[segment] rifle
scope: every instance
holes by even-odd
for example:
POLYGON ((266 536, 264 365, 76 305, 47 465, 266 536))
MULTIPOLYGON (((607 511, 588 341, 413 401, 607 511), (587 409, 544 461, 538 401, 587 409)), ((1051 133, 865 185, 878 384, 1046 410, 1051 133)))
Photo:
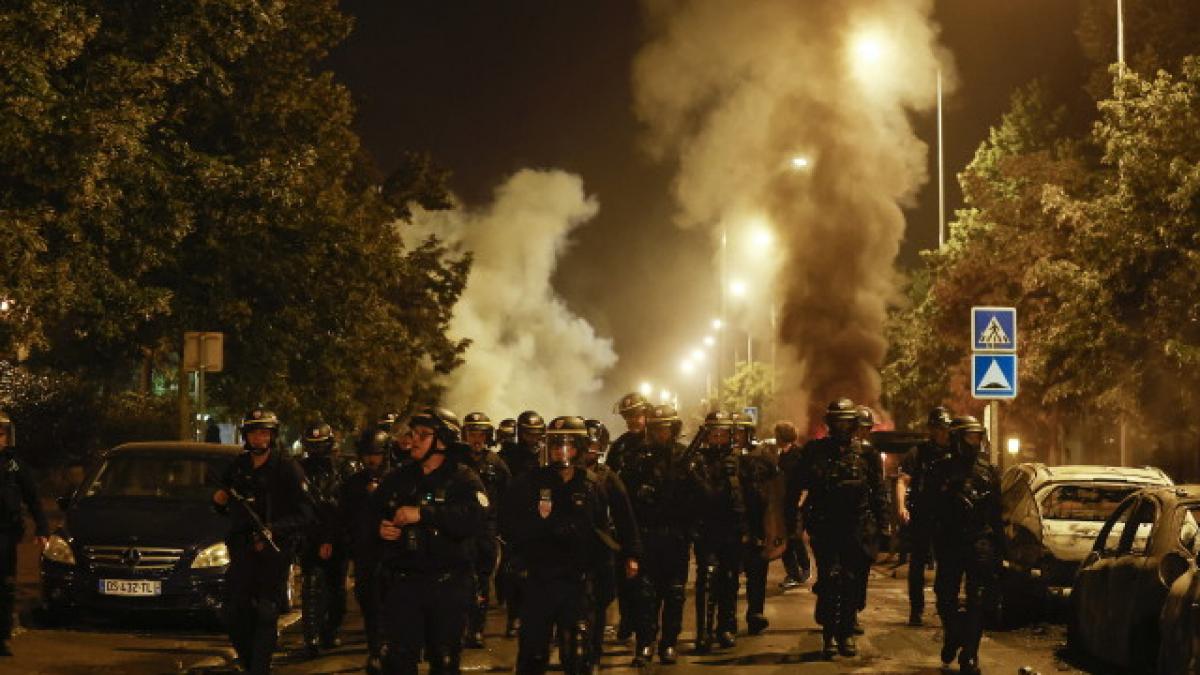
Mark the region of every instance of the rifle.
POLYGON ((227 492, 233 500, 241 504, 253 524, 255 531, 262 539, 268 543, 275 552, 280 553, 281 551, 280 547, 276 544, 270 531, 265 525, 255 510, 251 507, 250 502, 253 500, 238 493, 236 489, 230 487, 227 492))
POLYGON ((686 465, 697 452, 707 439, 708 428, 702 425, 692 439, 687 448, 681 457, 681 463, 686 465))

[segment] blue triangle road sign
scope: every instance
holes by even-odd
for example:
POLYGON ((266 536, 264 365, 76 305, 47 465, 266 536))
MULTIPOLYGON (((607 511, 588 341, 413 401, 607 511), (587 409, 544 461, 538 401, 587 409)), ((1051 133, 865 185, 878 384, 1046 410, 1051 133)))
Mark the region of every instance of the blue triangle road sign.
POLYGON ((972 371, 973 397, 979 399, 1015 399, 1018 391, 1017 354, 972 354, 972 371))

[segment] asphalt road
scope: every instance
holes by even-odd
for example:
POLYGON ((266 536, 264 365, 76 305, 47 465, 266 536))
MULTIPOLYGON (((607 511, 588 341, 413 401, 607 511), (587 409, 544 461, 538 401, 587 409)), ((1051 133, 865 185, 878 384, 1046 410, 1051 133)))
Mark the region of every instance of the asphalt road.
MULTIPOLYGON (((904 568, 894 569, 886 560, 873 569, 868 607, 861 616, 867 632, 859 639, 860 656, 826 662, 819 659, 820 635, 812 619, 814 600, 810 585, 781 595, 776 586, 783 572, 773 563, 767 612, 772 626, 761 636, 741 636, 734 649, 703 656, 691 655, 692 609, 690 598, 686 610, 680 662, 676 666, 645 669, 679 674, 723 672, 899 673, 914 674, 941 672, 938 656, 942 633, 933 612, 932 590, 928 590, 926 627, 908 628, 904 568)), ((88 620, 68 628, 39 628, 30 609, 36 601, 36 560, 29 551, 21 556, 22 626, 12 644, 17 655, 0 663, 0 673, 80 675, 230 672, 232 652, 225 637, 211 628, 158 618, 118 617, 88 620)), ((1059 654, 1066 635, 1062 625, 1040 624, 1018 630, 985 635, 981 651, 982 667, 988 673, 1016 673, 1022 665, 1044 674, 1088 672, 1062 661, 1059 654)), ((351 595, 351 611, 343 631, 343 647, 313 660, 302 657, 295 613, 283 618, 282 652, 277 653, 275 671, 282 674, 359 673, 365 659, 365 645, 357 609, 351 595)), ((515 661, 515 642, 502 637, 503 621, 499 611, 494 609, 488 624, 487 649, 464 651, 463 668, 469 672, 510 672, 515 661)), ((604 673, 630 673, 631 645, 609 642, 602 662, 604 673)))

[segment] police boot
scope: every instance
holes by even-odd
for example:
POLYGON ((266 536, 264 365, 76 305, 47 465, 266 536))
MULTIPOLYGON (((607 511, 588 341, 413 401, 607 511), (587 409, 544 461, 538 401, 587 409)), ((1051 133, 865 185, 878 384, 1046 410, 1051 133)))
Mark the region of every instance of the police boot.
POLYGON ((364 667, 365 673, 368 675, 382 675, 382 665, 380 657, 371 653, 368 657, 364 667))
POLYGON ((856 642, 852 633, 841 638, 837 642, 838 653, 843 656, 850 657, 856 656, 858 653, 856 642))
POLYGON ((974 659, 960 659, 959 666, 959 670, 962 675, 981 675, 981 671, 976 660, 974 659))
POLYGON ((506 637, 513 638, 517 636, 520 628, 520 618, 510 618, 507 623, 505 634, 506 637))
POLYGON ((909 626, 919 627, 924 625, 923 618, 923 610, 912 609, 909 616, 908 623, 909 626))
POLYGON ((652 662, 653 658, 653 646, 649 644, 645 644, 637 646, 632 661, 632 665, 636 667, 644 666, 652 662))
POLYGON ((750 635, 757 635, 762 633, 769 625, 769 621, 761 614, 751 614, 746 617, 747 626, 747 630, 750 635))
POLYGON ((702 633, 697 635, 694 653, 701 654, 707 654, 711 652, 712 648, 713 638, 711 634, 706 633, 702 633))
POLYGON ((736 644, 736 640, 733 632, 728 630, 724 630, 719 632, 717 639, 718 644, 725 649, 733 648, 736 644))
POLYGON ((661 664, 668 665, 674 665, 677 661, 677 652, 674 645, 659 645, 659 659, 661 664))
POLYGON ((320 649, 318 641, 314 639, 306 639, 304 643, 304 652, 306 657, 310 658, 316 658, 319 654, 320 649))
POLYGON ((837 648, 835 644, 835 638, 833 632, 826 629, 823 634, 823 644, 821 652, 822 657, 826 660, 832 660, 837 652, 837 648))
POLYGON ((330 650, 335 649, 341 646, 341 640, 335 633, 327 633, 321 636, 320 645, 321 649, 330 650))
POLYGON ((473 630, 468 632, 464 640, 464 647, 471 649, 481 649, 485 646, 483 634, 481 631, 473 630))
POLYGON ((0 655, 5 657, 14 655, 13 654, 7 640, 0 640, 0 655))
POLYGON ((865 634, 865 629, 862 625, 857 615, 855 615, 852 625, 852 631, 854 635, 861 635, 865 634))

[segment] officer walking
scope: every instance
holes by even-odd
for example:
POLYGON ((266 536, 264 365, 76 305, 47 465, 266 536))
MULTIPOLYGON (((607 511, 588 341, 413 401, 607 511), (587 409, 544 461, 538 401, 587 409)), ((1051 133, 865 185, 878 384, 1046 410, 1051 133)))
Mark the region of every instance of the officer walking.
POLYGON ((811 577, 811 565, 802 532, 803 527, 800 521, 798 503, 800 491, 795 484, 796 476, 795 468, 800 458, 801 447, 798 443, 798 432, 792 422, 784 420, 775 424, 775 435, 778 459, 777 464, 786 481, 784 513, 787 530, 787 546, 782 558, 786 576, 780 584, 781 590, 785 591, 800 587, 804 583, 811 577))
POLYGON ((298 538, 314 521, 312 505, 303 473, 299 465, 276 449, 280 422, 274 413, 258 407, 247 414, 240 427, 246 451, 235 459, 212 498, 218 510, 229 513, 232 522, 226 542, 231 562, 226 577, 227 596, 225 605, 231 642, 244 668, 250 673, 270 673, 271 656, 277 644, 277 619, 286 602, 287 573, 298 538))
POLYGON ((303 574, 302 623, 305 647, 309 655, 315 657, 321 649, 333 649, 340 645, 337 633, 345 612, 346 598, 345 584, 349 560, 347 553, 345 530, 340 524, 338 503, 343 481, 342 470, 336 460, 336 440, 329 424, 317 423, 306 428, 301 439, 305 454, 300 463, 308 482, 309 492, 315 508, 316 521, 307 534, 301 556, 303 574))
POLYGON ((746 534, 742 549, 742 566, 745 572, 747 608, 746 614, 747 632, 751 635, 761 634, 769 625, 765 612, 766 586, 769 558, 773 551, 786 545, 781 532, 767 532, 768 512, 776 496, 775 483, 783 480, 776 463, 765 451, 757 447, 755 426, 752 419, 735 413, 735 452, 738 458, 738 477, 742 487, 745 509, 746 534))
POLYGON ((421 409, 408 420, 413 435, 412 462, 390 473, 370 498, 369 508, 375 517, 367 525, 374 528, 381 543, 379 589, 382 606, 382 661, 384 674, 415 675, 423 648, 433 674, 459 673, 463 635, 474 592, 472 547, 484 530, 489 498, 477 474, 461 461, 461 428, 457 417, 447 409, 433 407, 421 409))
POLYGON ((469 449, 468 463, 480 477, 488 497, 484 532, 475 540, 474 561, 475 587, 475 601, 469 618, 465 642, 466 647, 476 649, 484 647, 483 630, 487 611, 490 605, 492 578, 499 559, 499 510, 512 479, 510 471, 501 458, 489 449, 494 440, 494 427, 487 415, 481 412, 472 412, 465 417, 463 423, 465 439, 469 449))
POLYGON ((496 431, 496 443, 502 447, 506 444, 516 439, 516 420, 513 418, 504 418, 498 425, 496 431))
MULTIPOLYGON (((635 453, 646 441, 646 423, 651 406, 644 396, 636 392, 632 392, 623 396, 614 406, 614 412, 621 415, 626 425, 626 430, 612 443, 604 462, 615 471, 621 472, 626 457, 635 453)), ((616 634, 619 641, 626 641, 633 634, 636 624, 636 620, 633 594, 635 590, 634 584, 623 581, 618 582, 619 608, 620 618, 616 634)))
POLYGON ((901 461, 896 488, 895 501, 900 523, 906 527, 909 551, 908 592, 910 605, 909 626, 923 626, 925 571, 928 565, 932 548, 932 536, 933 508, 930 501, 934 494, 929 485, 929 478, 932 467, 950 456, 950 436, 951 414, 947 408, 939 406, 930 411, 927 421, 929 439, 909 450, 901 461))
POLYGON ((24 519, 21 507, 23 503, 34 523, 37 542, 40 550, 44 550, 48 542, 49 530, 32 474, 29 468, 17 458, 14 448, 16 440, 15 425, 9 415, 0 410, 0 656, 12 656, 8 642, 11 638, 16 588, 15 578, 17 570, 17 547, 24 534, 24 519))
POLYGON ((870 550, 878 538, 884 515, 883 486, 878 482, 853 437, 858 423, 858 411, 851 400, 843 398, 831 403, 826 410, 825 421, 829 435, 806 443, 796 470, 796 483, 801 490, 801 514, 811 541, 819 576, 813 590, 818 594, 814 618, 823 630, 823 656, 831 659, 836 652, 846 657, 858 654, 853 629, 857 610, 860 585, 859 576, 869 563, 870 550))
MULTIPOLYGON (((543 461, 542 456, 546 427, 544 419, 536 411, 526 410, 518 416, 516 423, 517 434, 516 439, 503 445, 499 455, 510 471, 514 480, 531 471, 538 469, 543 461)), ((498 580, 503 587, 507 612, 506 637, 515 637, 520 625, 520 609, 523 596, 525 569, 517 554, 506 546, 502 551, 501 565, 498 580)))
MULTIPOLYGON (((611 467, 599 461, 604 454, 609 436, 607 428, 596 419, 584 420, 587 431, 587 445, 584 457, 584 468, 593 473, 604 497, 608 514, 607 522, 601 527, 615 545, 596 561, 594 573, 594 596, 591 638, 594 661, 598 662, 602 654, 604 631, 609 606, 617 596, 618 582, 618 566, 620 570, 620 581, 627 583, 639 575, 643 550, 638 525, 626 486, 611 467), (620 566, 614 557, 620 556, 620 566)), ((640 656, 636 653, 633 661, 638 665, 640 656)))
POLYGON ((732 448, 733 419, 728 413, 717 411, 707 414, 702 431, 697 437, 702 468, 693 466, 703 487, 704 497, 698 505, 699 519, 695 541, 696 575, 695 593, 697 634, 696 649, 697 653, 708 653, 715 640, 723 649, 735 646, 737 591, 743 553, 743 546, 748 534, 745 494, 739 475, 740 463, 732 448))
POLYGON ((983 629, 983 610, 996 588, 1004 547, 999 471, 987 458, 984 427, 974 417, 966 416, 954 419, 951 425, 951 457, 935 464, 930 472, 928 489, 934 490, 930 500, 937 570, 934 583, 938 613, 943 625, 944 643, 940 654, 943 665, 949 665, 957 655, 961 673, 968 675, 979 674, 978 651, 983 629), (965 600, 960 606, 960 590, 965 586, 965 600))
MULTIPOLYGON (((862 455, 871 473, 870 483, 884 486, 882 453, 871 443, 870 437, 875 425, 874 414, 870 407, 860 404, 857 408, 858 416, 858 427, 855 432, 855 437, 862 455)), ((858 580, 860 585, 854 624, 854 633, 860 635, 865 632, 857 614, 865 610, 870 576, 870 568, 878 554, 879 545, 886 523, 882 519, 879 524, 880 532, 866 547, 867 553, 864 566, 859 572, 858 580)), ((886 514, 886 505, 887 491, 884 487, 881 493, 886 514)))
POLYGON ((661 405, 652 408, 647 424, 649 441, 624 462, 621 475, 629 490, 644 549, 641 571, 636 584, 637 640, 634 665, 650 663, 657 640, 659 660, 665 665, 677 662, 677 643, 682 627, 694 505, 703 492, 701 487, 692 481, 693 475, 684 463, 686 448, 677 441, 683 423, 672 405, 661 405))
POLYGON ((364 620, 364 628, 368 649, 366 671, 373 675, 381 671, 380 651, 381 639, 379 626, 380 614, 377 584, 377 574, 380 540, 374 531, 365 532, 362 523, 374 523, 374 517, 370 510, 369 499, 379 486, 387 472, 386 457, 393 441, 387 431, 375 430, 360 442, 357 449, 362 468, 344 481, 338 500, 339 522, 349 538, 349 552, 353 562, 355 596, 364 620))

